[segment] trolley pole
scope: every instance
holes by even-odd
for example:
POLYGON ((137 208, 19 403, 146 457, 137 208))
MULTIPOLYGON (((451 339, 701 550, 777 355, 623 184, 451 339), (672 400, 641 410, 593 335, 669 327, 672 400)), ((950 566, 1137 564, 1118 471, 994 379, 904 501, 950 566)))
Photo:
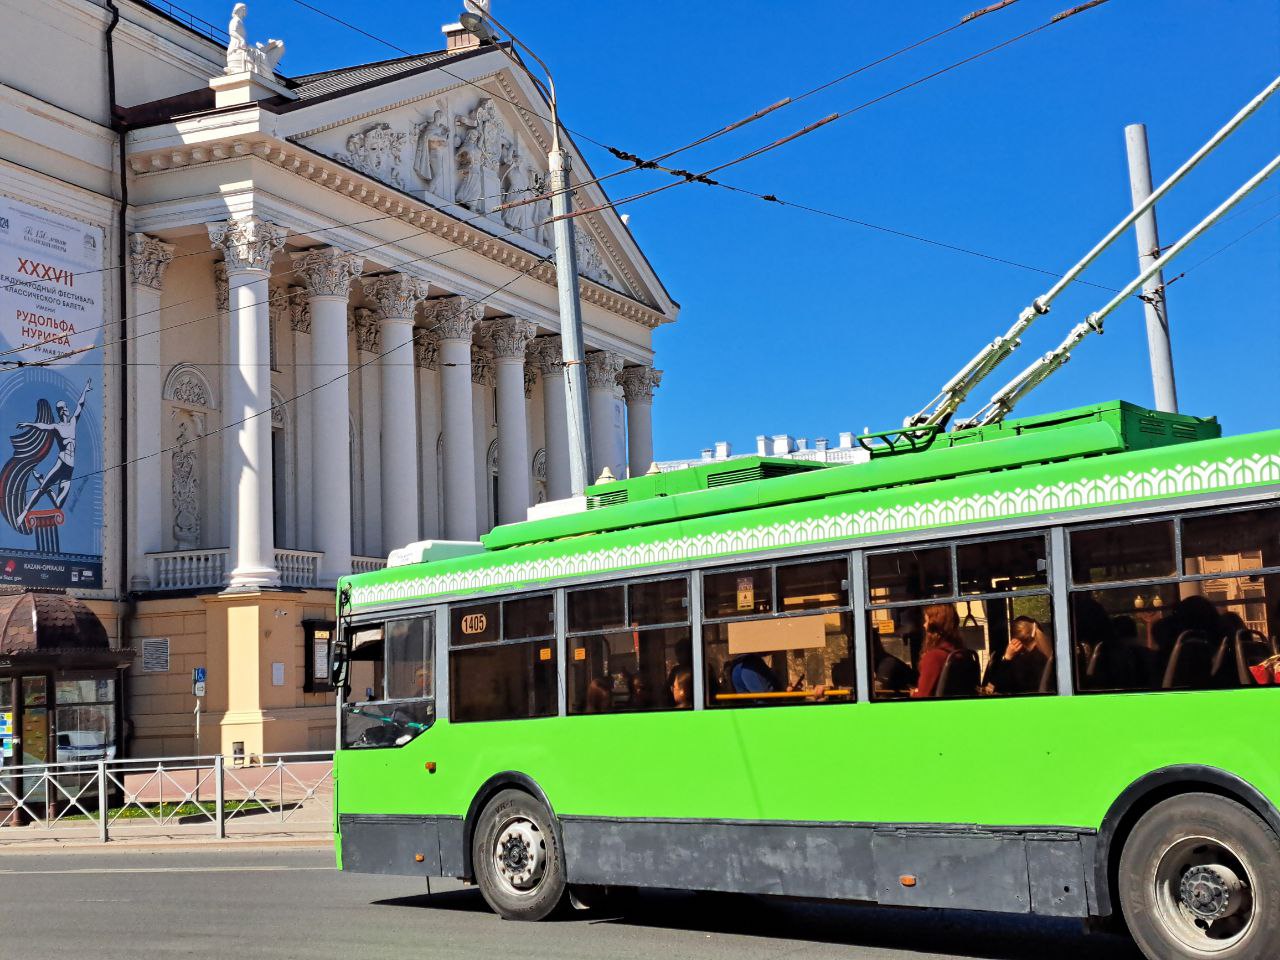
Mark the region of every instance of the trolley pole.
MULTIPOLYGON (((1155 404, 1157 411, 1177 413, 1178 409, 1163 272, 1157 272, 1144 285, 1142 290, 1155 404)), ((1153 192, 1145 124, 1132 124, 1125 127, 1125 134, 1132 201, 1136 209, 1153 192)), ((1134 224, 1141 272, 1161 255, 1155 211, 1153 207, 1140 216, 1134 224)))

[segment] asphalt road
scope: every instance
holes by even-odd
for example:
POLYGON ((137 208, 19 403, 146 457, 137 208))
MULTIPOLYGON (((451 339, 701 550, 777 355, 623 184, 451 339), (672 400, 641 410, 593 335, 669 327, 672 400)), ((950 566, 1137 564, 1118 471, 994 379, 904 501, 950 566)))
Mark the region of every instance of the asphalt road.
POLYGON ((537 924, 504 922, 490 912, 477 891, 454 882, 433 881, 431 896, 421 880, 340 874, 326 850, 277 848, 252 850, 76 851, 30 854, 0 853, 0 959, 86 956, 98 960, 146 960, 160 958, 357 960, 512 957, 603 960, 698 958, 734 960, 835 957, 874 960, 937 958, 981 958, 993 960, 1141 960, 1135 948, 1122 938, 1082 932, 1079 922, 1033 920, 984 914, 897 910, 718 895, 651 892, 635 896, 619 912, 574 913, 567 919, 537 924))

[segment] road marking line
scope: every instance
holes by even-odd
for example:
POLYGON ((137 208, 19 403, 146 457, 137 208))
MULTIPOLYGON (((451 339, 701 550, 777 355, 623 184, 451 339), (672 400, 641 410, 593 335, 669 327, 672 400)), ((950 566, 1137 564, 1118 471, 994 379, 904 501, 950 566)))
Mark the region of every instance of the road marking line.
POLYGON ((0 869, 0 875, 79 875, 102 874, 154 874, 177 873, 238 873, 261 872, 310 871, 329 871, 336 872, 336 867, 330 866, 243 866, 241 867, 164 867, 146 868, 142 867, 102 868, 82 868, 62 870, 36 870, 0 869))

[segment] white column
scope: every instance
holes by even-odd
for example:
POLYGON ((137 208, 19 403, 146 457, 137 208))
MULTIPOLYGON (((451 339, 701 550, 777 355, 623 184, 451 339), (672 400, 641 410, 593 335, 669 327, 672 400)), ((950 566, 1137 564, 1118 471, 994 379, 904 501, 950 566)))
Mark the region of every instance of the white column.
POLYGON ((314 398, 311 392, 315 382, 314 377, 310 307, 303 287, 289 287, 288 315, 293 344, 295 394, 298 399, 293 402, 294 428, 294 462, 298 509, 296 510, 297 548, 315 550, 315 544, 312 505, 314 499, 313 486, 313 410, 314 398))
POLYGON ((376 302, 381 316, 381 395, 382 463, 381 468, 382 542, 386 551, 418 539, 420 526, 419 509, 417 400, 415 386, 415 362, 413 338, 414 313, 428 291, 425 282, 402 274, 392 274, 364 280, 364 294, 376 302))
POLYGON ((138 232, 129 239, 130 292, 132 325, 128 356, 131 363, 130 400, 132 419, 128 459, 132 464, 130 515, 133 520, 133 547, 130 558, 130 585, 133 590, 150 587, 147 553, 164 551, 163 516, 163 469, 162 400, 163 376, 160 346, 161 294, 165 270, 173 255, 174 246, 138 232))
POLYGON ((440 401, 439 346, 435 335, 420 329, 414 344, 414 353, 417 376, 419 410, 420 484, 420 539, 439 539, 442 535, 441 529, 438 449, 437 445, 441 432, 440 401))
POLYGON ((545 446, 547 462, 547 494, 549 500, 558 500, 570 496, 571 490, 568 459, 568 436, 564 370, 561 338, 557 336, 539 337, 535 344, 535 355, 543 381, 545 446))
POLYGON ((498 451, 498 520, 499 524, 519 522, 526 519, 530 500, 530 457, 525 395, 525 366, 526 350, 536 331, 536 325, 530 321, 513 317, 486 322, 485 335, 493 347, 496 367, 498 451))
POLYGON ((620 377, 626 402, 627 416, 627 436, 629 475, 633 477, 646 475, 653 462, 652 410, 653 392, 661 383, 662 371, 650 367, 639 366, 625 368, 620 377))
POLYGON ((233 422, 240 421, 230 474, 235 486, 227 501, 234 515, 230 548, 231 571, 229 589, 250 590, 279 585, 279 574, 275 567, 272 513, 273 499, 271 452, 271 373, 269 363, 269 318, 268 283, 273 256, 284 244, 286 231, 252 214, 208 225, 212 244, 222 249, 227 272, 232 319, 230 395, 224 399, 233 422))
POLYGON ((324 554, 320 569, 321 583, 330 584, 351 572, 351 493, 349 373, 347 330, 347 300, 352 279, 360 273, 364 258, 329 247, 293 254, 295 270, 306 287, 310 319, 313 372, 311 462, 299 467, 311 471, 312 499, 302 507, 312 511, 313 546, 324 554))
POLYGON ((382 350, 378 312, 367 308, 358 308, 353 311, 353 329, 355 337, 359 392, 362 468, 363 556, 382 556, 386 554, 382 544, 382 483, 381 370, 377 359, 382 350))
POLYGON ((620 479, 624 476, 615 427, 615 408, 617 379, 622 369, 623 357, 610 351, 600 350, 586 353, 592 460, 598 475, 592 479, 593 483, 603 472, 604 468, 608 467, 614 478, 620 479))
POLYGON ((489 438, 489 428, 496 418, 496 409, 491 415, 490 410, 494 383, 492 355, 479 344, 473 341, 471 365, 473 412, 472 421, 474 434, 475 468, 475 491, 478 520, 477 536, 487 532, 493 524, 492 518, 496 511, 496 503, 491 504, 493 492, 491 479, 488 468, 489 438))
POLYGON ((231 493, 234 488, 231 472, 238 443, 238 431, 229 401, 233 391, 232 382, 235 372, 231 362, 232 350, 231 343, 234 333, 230 312, 230 301, 226 265, 222 260, 214 264, 215 297, 219 324, 221 421, 220 441, 219 486, 224 503, 228 505, 217 511, 221 526, 221 543, 230 545, 234 521, 233 512, 229 507, 231 493))
POLYGON ((472 418, 471 340, 475 325, 482 316, 483 308, 470 303, 462 296, 429 302, 429 315, 439 343, 444 470, 444 538, 452 540, 473 540, 477 535, 479 521, 476 500, 476 454, 472 418))

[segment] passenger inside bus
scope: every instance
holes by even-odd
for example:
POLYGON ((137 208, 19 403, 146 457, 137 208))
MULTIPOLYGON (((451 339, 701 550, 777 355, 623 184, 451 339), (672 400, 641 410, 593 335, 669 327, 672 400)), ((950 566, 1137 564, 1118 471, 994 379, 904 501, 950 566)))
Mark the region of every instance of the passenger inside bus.
POLYGON ((607 676, 597 676, 589 681, 587 688, 585 712, 589 714, 603 713, 611 710, 613 697, 613 680, 607 676))
POLYGON ((917 698, 975 695, 978 687, 978 663, 976 655, 964 647, 960 634, 960 621, 954 604, 932 604, 924 608, 924 636, 919 667, 919 682, 913 696, 917 698))
POLYGON ((670 684, 670 690, 673 706, 677 709, 690 709, 694 706, 693 675, 691 670, 681 665, 674 669, 670 684))
POLYGON ((1002 656, 990 660, 983 683, 983 693, 1009 695, 1036 693, 1045 690, 1048 682, 1046 675, 1054 660, 1053 647, 1046 633, 1034 618, 1023 615, 1015 618, 1011 624, 1009 641, 1002 656))

